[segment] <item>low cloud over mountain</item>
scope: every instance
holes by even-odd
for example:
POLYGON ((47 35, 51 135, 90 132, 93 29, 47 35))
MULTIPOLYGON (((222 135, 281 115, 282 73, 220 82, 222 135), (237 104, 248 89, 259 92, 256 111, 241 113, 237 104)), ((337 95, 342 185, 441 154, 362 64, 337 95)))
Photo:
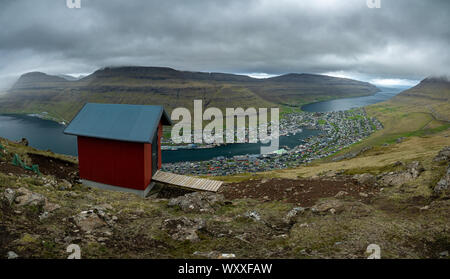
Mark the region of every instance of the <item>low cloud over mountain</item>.
POLYGON ((8 0, 1 3, 0 20, 0 88, 7 82, 12 83, 22 72, 41 71, 52 74, 89 73, 100 67, 112 65, 141 65, 166 66, 182 69, 236 73, 253 73, 280 74, 292 72, 322 73, 340 72, 364 76, 368 80, 378 78, 418 79, 431 75, 449 74, 450 18, 448 14, 450 2, 445 0, 424 1, 420 0, 381 0, 381 9, 369 9, 365 0, 301 0, 267 1, 263 0, 243 1, 157 1, 81 0, 81 9, 68 9, 65 0, 8 0))

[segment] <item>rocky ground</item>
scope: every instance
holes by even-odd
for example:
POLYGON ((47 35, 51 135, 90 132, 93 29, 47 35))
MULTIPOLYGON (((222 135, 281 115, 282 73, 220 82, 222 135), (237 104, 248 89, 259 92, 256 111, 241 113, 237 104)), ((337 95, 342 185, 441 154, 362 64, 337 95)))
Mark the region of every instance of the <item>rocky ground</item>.
POLYGON ((217 194, 185 191, 180 189, 158 185, 145 200, 131 194, 91 189, 78 184, 75 161, 46 154, 35 155, 27 149, 20 149, 14 144, 2 142, 4 147, 0 167, 0 258, 68 258, 67 247, 72 244, 80 245, 82 258, 215 258, 226 257, 249 258, 367 258, 366 249, 371 244, 380 245, 382 258, 449 258, 450 238, 449 148, 444 149, 432 158, 401 162, 364 172, 354 169, 320 173, 313 176, 295 179, 275 178, 260 178, 225 184, 217 194), (22 158, 29 163, 39 163, 42 176, 11 165, 9 153, 21 151, 22 158))

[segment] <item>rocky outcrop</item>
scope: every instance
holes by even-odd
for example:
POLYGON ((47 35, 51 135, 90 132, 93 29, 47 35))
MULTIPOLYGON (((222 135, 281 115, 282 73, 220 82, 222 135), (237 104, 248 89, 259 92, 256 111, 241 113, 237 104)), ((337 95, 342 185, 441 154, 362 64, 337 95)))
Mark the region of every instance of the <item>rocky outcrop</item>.
POLYGON ((414 179, 420 176, 421 173, 425 171, 424 167, 423 166, 420 162, 416 161, 413 162, 407 165, 408 172, 410 173, 413 179, 414 179))
POLYGON ((199 241, 199 237, 197 233, 201 230, 204 230, 206 227, 206 223, 202 218, 190 219, 184 216, 177 218, 164 220, 162 224, 161 229, 167 232, 174 240, 183 241, 189 241, 194 242, 199 241))
POLYGON ((10 206, 11 205, 14 203, 14 202, 17 195, 17 192, 14 190, 10 188, 7 188, 4 193, 4 198, 10 206))
MULTIPOLYGON (((444 175, 439 181, 434 188, 434 192, 439 195, 448 190, 450 186, 450 163, 447 167, 446 173, 444 175)), ((445 162, 450 162, 450 146, 446 146, 448 147, 443 148, 434 159, 434 162, 440 162, 438 163, 445 162)))
POLYGON ((434 191, 436 194, 440 194, 447 191, 449 189, 450 185, 450 165, 449 165, 445 174, 437 184, 434 189, 434 191))
POLYGON ((421 174, 425 170, 421 163, 417 161, 415 161, 407 165, 407 169, 406 171, 398 172, 392 172, 384 174, 379 177, 379 183, 385 186, 400 186, 409 181, 418 178, 421 174))
POLYGON ((47 198, 40 194, 31 191, 23 187, 17 189, 17 191, 9 188, 5 190, 4 194, 5 198, 11 206, 15 202, 19 207, 28 206, 36 206, 42 211, 47 214, 52 212, 60 208, 61 206, 57 204, 49 202, 47 198))
POLYGON ((29 146, 29 142, 26 138, 22 138, 18 143, 24 146, 29 146))
POLYGON ((376 182, 376 177, 371 174, 366 173, 364 174, 357 174, 352 177, 353 179, 357 180, 359 184, 370 185, 374 185, 376 182))
POLYGON ((253 210, 251 211, 246 212, 244 216, 251 219, 255 221, 261 221, 261 216, 259 212, 253 210))
POLYGON ((7 254, 7 259, 16 259, 20 257, 13 251, 9 251, 7 254))
POLYGON ((450 146, 446 146, 448 147, 443 148, 434 159, 434 162, 450 162, 450 146))
POLYGON ((372 149, 372 146, 367 146, 358 151, 354 152, 346 153, 342 155, 337 156, 331 160, 334 162, 336 162, 340 161, 354 158, 372 149))
POLYGON ((22 187, 17 190, 18 195, 15 199, 15 203, 16 202, 18 206, 38 206, 42 207, 44 206, 46 202, 46 198, 42 195, 37 193, 35 193, 23 187, 22 187))
POLYGON ((289 224, 293 225, 296 221, 297 217, 306 211, 306 208, 302 207, 295 207, 287 213, 284 219, 287 224, 289 224))
POLYGON ((105 221, 101 219, 97 213, 93 210, 89 210, 87 211, 83 211, 73 217, 75 223, 79 228, 85 232, 91 232, 95 230, 106 226, 107 225, 105 221))
POLYGON ((221 253, 217 251, 203 252, 196 251, 192 254, 195 256, 202 257, 210 259, 228 259, 235 258, 236 256, 235 254, 229 253, 221 253))
POLYGON ((96 205, 98 206, 93 206, 93 208, 89 210, 80 212, 80 213, 72 217, 75 224, 84 232, 89 233, 105 228, 110 227, 115 225, 117 220, 118 220, 117 216, 112 216, 106 212, 107 208, 111 209, 112 207, 109 205, 96 205))
POLYGON ((207 192, 194 192, 169 200, 168 207, 174 207, 178 206, 182 211, 189 213, 196 213, 207 212, 211 213, 215 211, 215 209, 224 203, 224 197, 222 194, 218 194, 207 192))
POLYGON ((344 204, 342 201, 335 199, 325 199, 327 200, 322 200, 316 203, 311 209, 312 212, 320 214, 332 213, 333 214, 342 212, 344 209, 344 204))

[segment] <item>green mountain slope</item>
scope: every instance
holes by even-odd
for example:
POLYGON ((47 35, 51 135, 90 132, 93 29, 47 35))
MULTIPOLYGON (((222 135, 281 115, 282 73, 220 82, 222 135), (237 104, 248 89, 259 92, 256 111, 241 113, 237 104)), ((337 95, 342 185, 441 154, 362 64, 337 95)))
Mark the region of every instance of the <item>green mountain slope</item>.
POLYGON ((51 76, 41 73, 29 73, 22 76, 5 96, 0 99, 0 113, 37 113, 46 112, 54 119, 69 121, 86 102, 142 104, 155 104, 164 105, 169 112, 176 107, 183 107, 192 108, 194 99, 202 99, 204 106, 221 108, 232 107, 270 107, 288 105, 299 105, 310 102, 321 100, 344 97, 368 95, 377 92, 378 88, 370 84, 353 80, 318 75, 298 74, 290 74, 278 77, 266 79, 257 79, 242 75, 180 71, 169 68, 155 67, 109 67, 101 69, 82 79, 70 81, 61 77, 51 76))
POLYGON ((426 78, 422 82, 416 86, 402 92, 395 97, 387 101, 371 105, 366 107, 366 111, 370 116, 375 117, 382 123, 384 128, 376 132, 363 141, 352 146, 335 155, 338 156, 345 154, 354 154, 368 147, 379 147, 385 145, 391 145, 412 137, 427 137, 444 131, 448 131, 450 127, 450 82, 445 78, 426 78))
POLYGON ((417 109, 432 113, 436 119, 450 122, 450 79, 443 77, 431 77, 423 80, 416 86, 397 95, 391 102, 398 105, 407 105, 417 109))

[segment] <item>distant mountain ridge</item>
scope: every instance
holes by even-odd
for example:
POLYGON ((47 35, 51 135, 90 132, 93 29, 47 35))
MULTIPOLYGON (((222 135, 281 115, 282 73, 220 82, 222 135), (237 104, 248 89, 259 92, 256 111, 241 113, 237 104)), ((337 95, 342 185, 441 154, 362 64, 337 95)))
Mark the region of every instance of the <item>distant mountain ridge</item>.
POLYGON ((117 77, 118 76, 127 77, 137 79, 162 80, 174 79, 195 80, 222 81, 247 81, 258 80, 256 79, 242 75, 218 73, 196 72, 184 71, 180 71, 167 67, 154 67, 132 66, 126 66, 124 67, 108 67, 97 70, 91 75, 84 78, 84 79, 117 77))
POLYGON ((48 112, 53 118, 69 121, 86 102, 141 104, 156 104, 165 106, 168 112, 177 107, 192 108, 194 99, 202 99, 205 107, 217 107, 223 109, 227 107, 249 107, 300 106, 306 103, 336 98, 361 96, 373 94, 380 90, 375 86, 369 83, 353 80, 313 74, 297 74, 293 73, 265 79, 258 79, 243 75, 220 73, 181 71, 166 67, 123 66, 125 67, 106 67, 80 79, 69 80, 59 76, 53 76, 37 72, 27 73, 21 76, 5 96, 0 99, 0 113, 33 113, 48 112))
POLYGON ((11 90, 14 90, 22 88, 31 88, 35 87, 44 86, 47 84, 55 85, 57 83, 63 83, 67 81, 67 80, 61 77, 50 75, 40 72, 30 72, 21 76, 12 87, 11 90))

